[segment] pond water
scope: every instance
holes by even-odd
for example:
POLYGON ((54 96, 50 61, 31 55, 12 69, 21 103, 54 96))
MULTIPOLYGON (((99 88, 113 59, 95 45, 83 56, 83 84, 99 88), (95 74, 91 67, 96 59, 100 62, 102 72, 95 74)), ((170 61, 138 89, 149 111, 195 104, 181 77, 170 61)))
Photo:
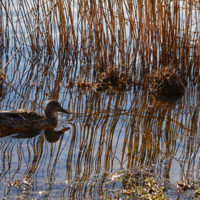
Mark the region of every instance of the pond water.
MULTIPOLYGON (((113 193, 118 194, 120 189, 126 186, 122 178, 130 175, 134 177, 147 173, 161 181, 164 180, 171 186, 177 182, 187 180, 192 181, 199 181, 199 145, 199 127, 198 90, 186 90, 185 95, 176 100, 164 101, 156 98, 147 91, 136 88, 127 91, 103 92, 74 90, 62 87, 60 92, 52 89, 56 94, 63 107, 71 111, 72 115, 58 114, 58 122, 57 127, 53 130, 48 131, 12 132, 1 131, 0 138, 0 196, 6 198, 31 199, 80 199, 87 198, 98 199, 105 194, 112 198, 113 193)), ((8 109, 11 104, 13 109, 17 109, 21 106, 28 108, 33 108, 42 115, 43 111, 38 106, 43 107, 48 99, 44 90, 42 88, 43 94, 35 101, 29 101, 24 104, 20 95, 10 91, 1 102, 2 107, 8 109)), ((178 197, 172 191, 171 198, 178 197)))

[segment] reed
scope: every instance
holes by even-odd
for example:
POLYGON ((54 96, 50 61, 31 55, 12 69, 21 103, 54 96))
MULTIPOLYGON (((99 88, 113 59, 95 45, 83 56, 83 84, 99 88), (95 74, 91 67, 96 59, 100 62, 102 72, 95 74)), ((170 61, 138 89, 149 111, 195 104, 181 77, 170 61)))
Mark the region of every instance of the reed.
POLYGON ((25 1, 13 3, 13 1, 1 1, 3 17, 1 15, 1 29, 6 42, 7 40, 7 50, 11 45, 8 43, 12 41, 15 48, 21 44, 36 26, 37 28, 28 38, 24 45, 18 53, 29 58, 20 51, 27 51, 31 57, 37 56, 40 62, 43 57, 48 57, 52 56, 55 58, 59 55, 59 62, 67 58, 68 62, 61 62, 63 72, 72 63, 69 73, 70 75, 69 79, 82 78, 95 81, 98 72, 105 72, 109 65, 113 66, 121 64, 126 66, 126 71, 136 79, 148 81, 147 76, 151 71, 161 69, 162 66, 172 66, 179 69, 182 78, 199 81, 199 72, 198 68, 199 64, 199 39, 198 5, 195 1, 183 2, 177 0, 169 1, 157 1, 153 0, 149 1, 138 1, 134 2, 126 1, 113 2, 109 0, 105 1, 98 0, 93 2, 80 0, 76 1, 68 1, 60 0, 56 2, 48 1, 46 2, 33 0, 30 5, 25 1), (78 75, 75 73, 80 65, 83 66, 78 75), (14 37, 10 39, 9 35, 14 33, 14 37), (56 3, 56 8, 52 10, 52 6, 56 3), (39 24, 45 16, 45 21, 39 25, 39 24), (3 22, 7 25, 2 27, 3 22))

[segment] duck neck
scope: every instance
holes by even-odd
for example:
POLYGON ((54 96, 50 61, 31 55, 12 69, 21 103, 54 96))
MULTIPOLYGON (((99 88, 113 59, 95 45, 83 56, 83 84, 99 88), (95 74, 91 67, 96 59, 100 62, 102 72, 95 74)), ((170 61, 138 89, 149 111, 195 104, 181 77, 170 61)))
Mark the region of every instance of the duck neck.
POLYGON ((56 117, 53 111, 49 110, 45 110, 45 114, 46 118, 56 118, 56 117))

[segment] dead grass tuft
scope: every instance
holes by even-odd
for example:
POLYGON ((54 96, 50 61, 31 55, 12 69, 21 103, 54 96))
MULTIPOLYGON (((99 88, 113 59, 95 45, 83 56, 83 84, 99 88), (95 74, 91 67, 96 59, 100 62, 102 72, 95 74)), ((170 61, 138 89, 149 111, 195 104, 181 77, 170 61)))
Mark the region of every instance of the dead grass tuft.
POLYGON ((164 67, 164 66, 160 69, 162 70, 153 70, 153 71, 150 75, 150 91, 157 94, 162 95, 167 95, 165 96, 172 95, 178 95, 183 94, 185 87, 183 83, 182 82, 181 77, 177 74, 175 69, 173 67, 169 66, 164 67))
MULTIPOLYGON (((92 89, 96 91, 103 91, 107 90, 114 91, 121 89, 119 90, 125 90, 131 87, 136 84, 139 84, 135 81, 133 81, 132 76, 128 73, 125 72, 125 67, 123 66, 112 66, 110 65, 105 72, 99 73, 97 79, 95 77, 95 79, 94 83, 90 82, 87 83, 85 79, 83 78, 79 78, 76 83, 77 88, 81 90, 85 90, 89 91, 92 89)), ((72 87, 74 86, 74 82, 71 81, 66 84, 67 87, 72 87)))
POLYGON ((125 67, 123 66, 119 66, 115 67, 110 65, 106 71, 107 72, 99 73, 98 75, 100 82, 106 84, 114 86, 119 86, 124 88, 125 87, 128 85, 132 85, 133 81, 131 76, 125 72, 125 67))

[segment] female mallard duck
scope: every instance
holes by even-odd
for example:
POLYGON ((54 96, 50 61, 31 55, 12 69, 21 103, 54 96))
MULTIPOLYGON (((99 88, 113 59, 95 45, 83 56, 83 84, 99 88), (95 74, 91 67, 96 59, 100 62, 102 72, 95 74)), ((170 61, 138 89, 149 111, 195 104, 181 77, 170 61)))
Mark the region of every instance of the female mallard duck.
POLYGON ((46 104, 44 109, 45 111, 45 116, 39 114, 34 111, 25 109, 21 109, 12 111, 13 110, 5 111, 0 111, 0 129, 18 129, 22 130, 39 129, 49 127, 57 123, 57 119, 55 115, 55 112, 59 111, 65 113, 70 114, 70 112, 66 110, 61 107, 60 103, 54 100, 49 100, 46 104))

